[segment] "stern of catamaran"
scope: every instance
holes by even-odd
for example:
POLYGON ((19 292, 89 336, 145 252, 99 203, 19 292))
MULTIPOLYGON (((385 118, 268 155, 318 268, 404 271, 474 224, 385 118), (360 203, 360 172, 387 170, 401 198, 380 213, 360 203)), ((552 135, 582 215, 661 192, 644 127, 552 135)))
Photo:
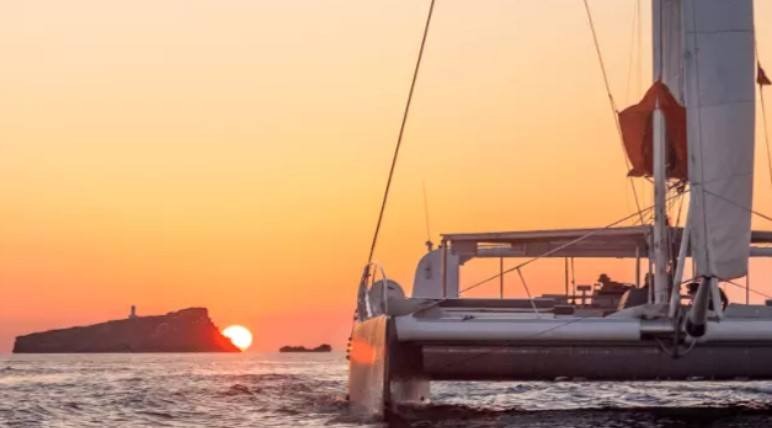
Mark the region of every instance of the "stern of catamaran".
MULTIPOLYGON (((440 247, 425 254, 417 264, 410 298, 381 266, 371 266, 368 280, 360 286, 358 317, 351 339, 349 397, 354 407, 370 413, 388 403, 424 402, 430 399, 429 382, 445 380, 607 380, 772 379, 772 367, 767 363, 772 356, 772 306, 743 304, 716 299, 710 302, 704 335, 689 335, 685 315, 696 297, 693 290, 678 296, 678 311, 673 318, 668 304, 655 303, 647 278, 652 236, 651 226, 612 228, 458 234, 444 235, 440 247), (634 265, 635 277, 620 282, 600 274, 598 283, 587 286, 575 284, 570 278, 572 260, 590 259, 602 267, 602 259, 625 260, 634 265), (554 293, 534 296, 530 290, 544 288, 539 284, 527 284, 522 271, 541 258, 565 259, 566 284, 554 293), (464 294, 477 287, 496 287, 501 274, 517 278, 523 298, 467 298, 464 294), (464 264, 478 258, 508 259, 508 267, 472 284, 461 281, 464 264)), ((753 232, 751 254, 758 257, 771 257, 772 232, 753 232)), ((671 227, 672 246, 677 249, 682 230, 671 227)), ((740 284, 725 283, 730 288, 740 284)))

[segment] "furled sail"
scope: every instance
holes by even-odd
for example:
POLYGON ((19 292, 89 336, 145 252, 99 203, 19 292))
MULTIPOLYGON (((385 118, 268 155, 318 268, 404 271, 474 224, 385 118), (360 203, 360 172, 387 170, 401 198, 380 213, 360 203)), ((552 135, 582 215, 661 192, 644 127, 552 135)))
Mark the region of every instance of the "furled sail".
POLYGON ((686 181, 688 165, 687 154, 686 127, 686 110, 674 97, 664 83, 657 80, 647 92, 641 102, 626 109, 619 113, 619 120, 625 148, 632 167, 628 175, 636 177, 645 176, 649 177, 653 176, 653 111, 658 107, 666 117, 667 174, 668 178, 686 181))
POLYGON ((696 264, 697 275, 729 279, 746 275, 750 248, 755 114, 753 0, 681 0, 684 37, 683 67, 684 71, 684 96, 687 109, 687 126, 689 161, 691 241, 692 255, 696 264))

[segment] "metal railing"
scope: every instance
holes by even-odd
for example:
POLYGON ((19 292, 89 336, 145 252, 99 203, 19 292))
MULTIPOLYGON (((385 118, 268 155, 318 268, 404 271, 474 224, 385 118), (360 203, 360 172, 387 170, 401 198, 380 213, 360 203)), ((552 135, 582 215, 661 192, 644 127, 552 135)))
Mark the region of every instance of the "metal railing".
POLYGON ((371 262, 365 266, 363 275, 358 289, 357 298, 357 317, 359 321, 365 320, 377 315, 388 313, 388 288, 389 280, 382 265, 375 262, 371 262), (380 312, 376 311, 371 301, 369 291, 380 281, 382 282, 381 293, 381 305, 380 312), (380 271, 380 280, 377 275, 380 271))

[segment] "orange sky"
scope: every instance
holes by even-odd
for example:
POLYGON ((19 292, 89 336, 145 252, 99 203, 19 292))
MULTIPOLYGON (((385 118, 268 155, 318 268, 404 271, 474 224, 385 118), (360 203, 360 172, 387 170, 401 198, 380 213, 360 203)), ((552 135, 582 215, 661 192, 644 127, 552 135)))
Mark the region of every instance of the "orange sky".
MULTIPOLYGON (((350 325, 356 285, 369 243, 428 4, 423 1, 140 0, 129 2, 31 0, 3 3, 0 15, 0 352, 9 351, 16 334, 124 317, 133 303, 141 314, 161 313, 189 306, 207 306, 217 324, 241 323, 254 330, 256 350, 271 350, 282 344, 344 344, 350 325)), ((439 0, 377 255, 389 274, 408 287, 425 238, 421 185, 428 188, 432 233, 480 230, 601 226, 633 211, 634 206, 581 0, 485 1, 439 0)), ((644 0, 642 71, 628 79, 635 0, 593 0, 593 10, 614 93, 621 107, 634 99, 649 78, 649 1, 644 0)), ((772 67, 772 16, 772 2, 756 1, 760 57, 772 67)), ((772 194, 759 127, 755 208, 772 213, 772 194)), ((549 273, 552 261, 524 271, 536 292, 562 291, 561 274, 549 273)), ((580 282, 594 281, 601 268, 589 262, 577 265, 580 282)), ((523 294, 516 282, 507 280, 513 296, 523 294)), ((609 270, 629 275, 631 265, 609 270)), ((772 283, 754 286, 772 294, 772 283)), ((758 221, 754 226, 772 230, 772 224, 758 221)), ((757 271, 772 272, 769 261, 757 271)))

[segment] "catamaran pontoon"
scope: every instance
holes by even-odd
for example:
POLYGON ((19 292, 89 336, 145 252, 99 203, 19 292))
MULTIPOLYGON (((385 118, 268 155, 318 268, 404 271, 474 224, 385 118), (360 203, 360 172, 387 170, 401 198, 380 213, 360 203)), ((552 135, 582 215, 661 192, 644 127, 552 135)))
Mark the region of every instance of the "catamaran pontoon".
POLYGON ((772 257, 772 232, 751 231, 756 66, 752 0, 653 0, 654 74, 658 79, 640 103, 619 113, 619 122, 633 175, 653 177, 654 189, 653 224, 618 228, 622 221, 597 229, 457 234, 444 234, 439 248, 431 250, 418 262, 410 298, 375 265, 368 263, 359 286, 356 321, 350 344, 349 399, 357 409, 378 414, 390 403, 428 400, 430 380, 539 380, 568 379, 607 380, 772 379, 772 302, 762 305, 728 303, 723 299, 719 284, 747 275, 749 257, 772 257), (526 258, 525 262, 498 275, 514 271, 539 258, 622 258, 636 262, 636 278, 629 284, 620 284, 603 277, 598 287, 565 293, 525 299, 460 299, 459 268, 473 258, 526 258), (684 227, 669 227, 666 212, 667 195, 689 192, 689 208, 684 227), (641 275, 641 260, 647 260, 650 274, 641 275), (683 270, 689 258, 694 272, 687 276, 683 270), (682 290, 688 282, 690 294, 682 290))

